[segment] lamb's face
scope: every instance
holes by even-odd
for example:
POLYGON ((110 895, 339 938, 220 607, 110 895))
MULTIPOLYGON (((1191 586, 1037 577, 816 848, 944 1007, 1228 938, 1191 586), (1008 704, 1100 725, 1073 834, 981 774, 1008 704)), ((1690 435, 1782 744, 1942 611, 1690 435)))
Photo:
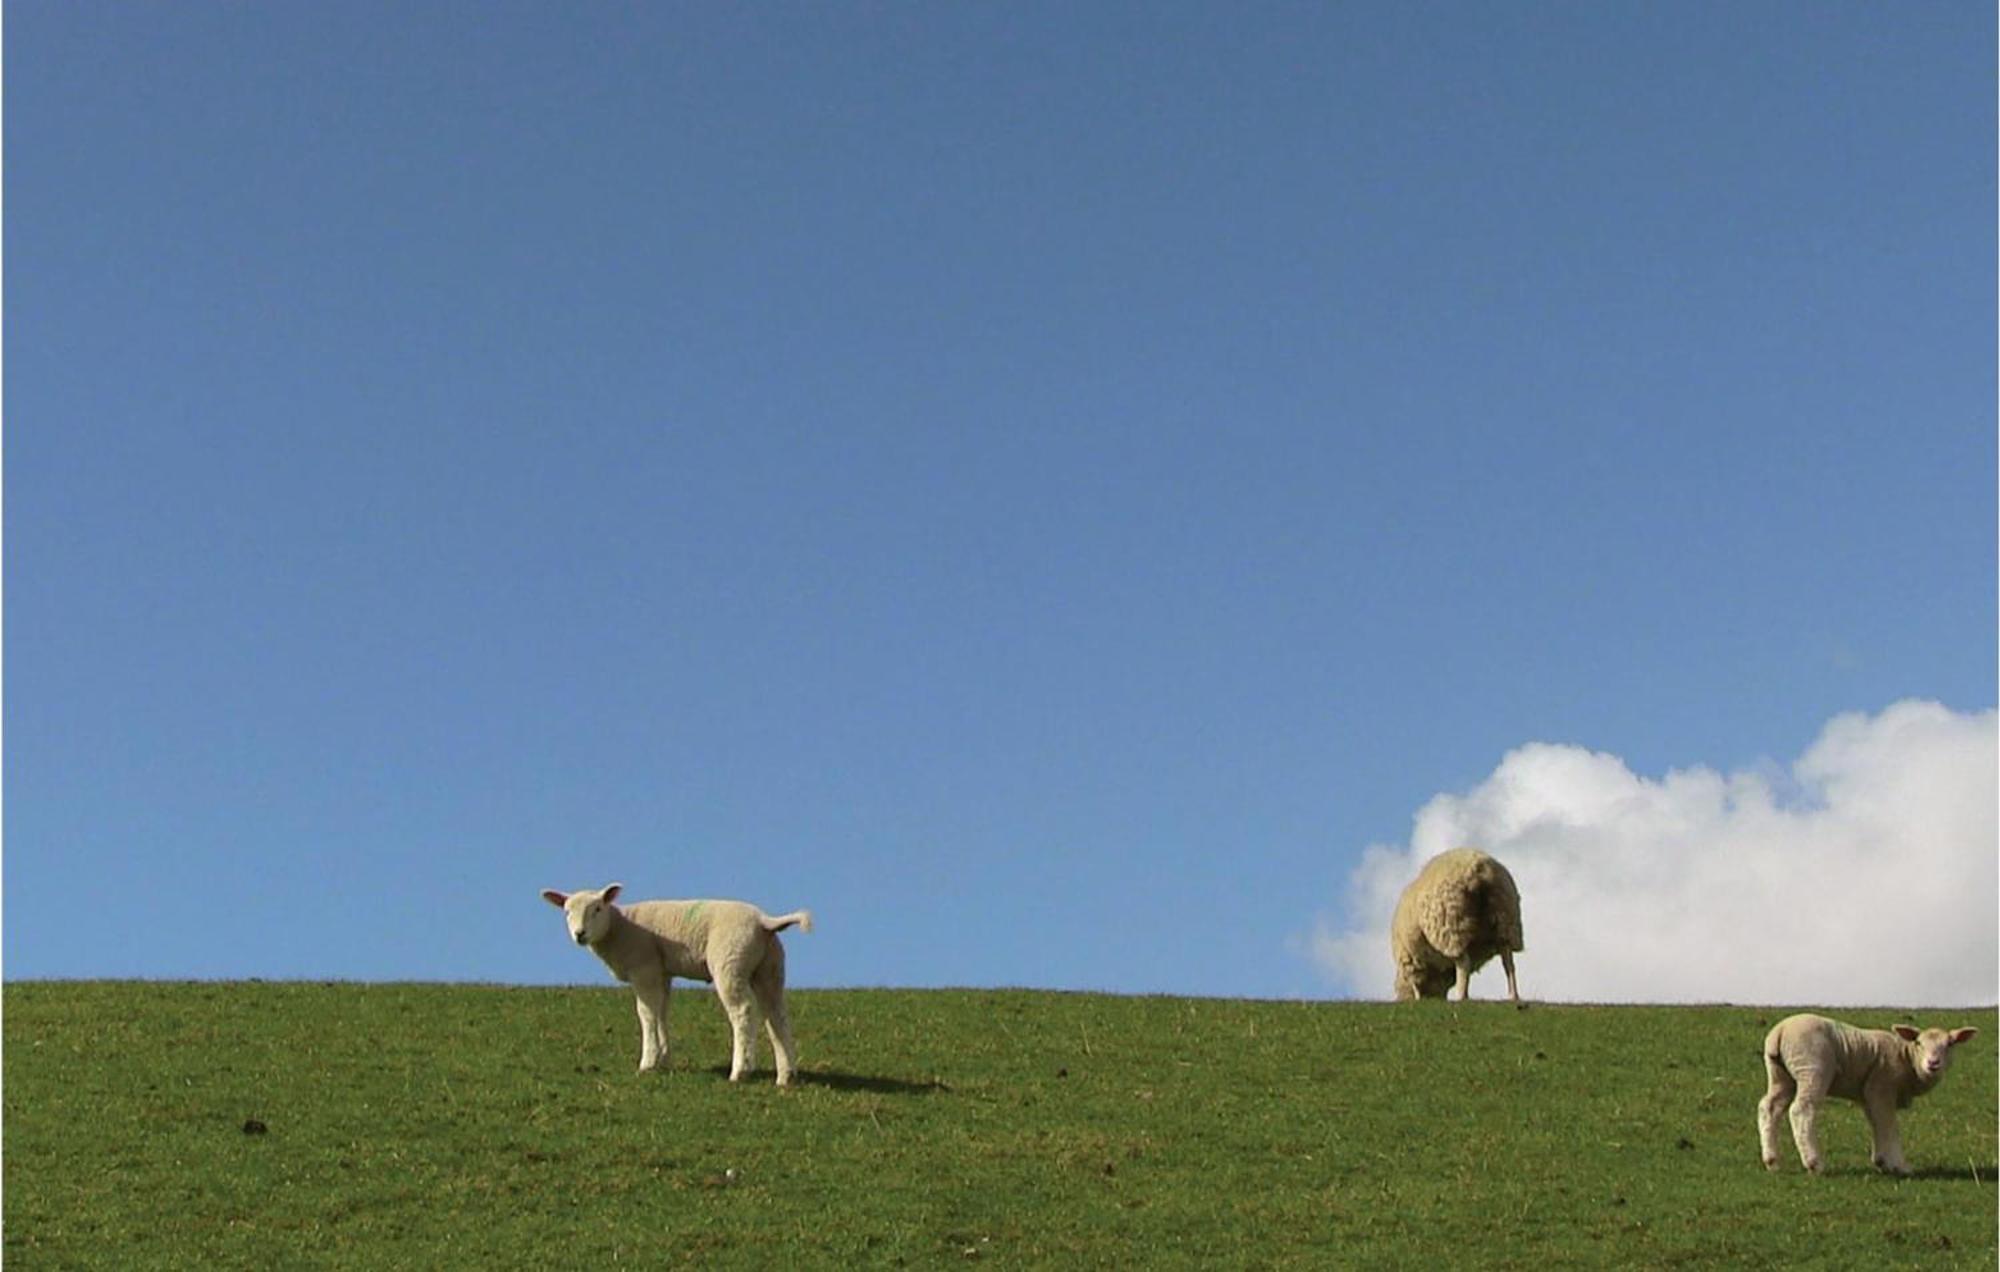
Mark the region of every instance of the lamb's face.
POLYGON ((573 895, 565 905, 565 916, 572 938, 579 944, 592 944, 602 939, 608 929, 610 921, 609 904, 601 894, 573 895))
POLYGON ((1941 1078, 1949 1065, 1952 1048, 1976 1034, 1974 1027, 1951 1030, 1932 1028, 1919 1032, 1913 1026, 1897 1025, 1892 1030, 1910 1046, 1912 1063, 1919 1076, 1931 1082, 1941 1078))
POLYGON ((543 892, 544 898, 563 909, 567 926, 572 939, 579 945, 593 945, 604 938, 610 927, 614 900, 623 885, 613 884, 599 891, 586 890, 566 895, 551 889, 543 892))

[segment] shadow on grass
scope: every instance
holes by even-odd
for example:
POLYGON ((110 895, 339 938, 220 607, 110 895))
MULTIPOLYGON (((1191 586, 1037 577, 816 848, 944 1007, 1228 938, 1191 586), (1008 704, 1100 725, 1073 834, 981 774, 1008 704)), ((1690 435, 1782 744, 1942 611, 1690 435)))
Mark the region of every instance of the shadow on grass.
POLYGON ((1911 1181, 1954 1181, 1969 1182, 1993 1186, 2000 1180, 2000 1165, 1968 1163, 1956 1166, 1931 1166, 1915 1169, 1907 1176, 1894 1176, 1871 1165, 1850 1165, 1826 1168, 1822 1173, 1823 1178, 1875 1179, 1888 1183, 1911 1181))
MULTIPOLYGON (((938 1079, 912 1081, 896 1078, 800 1069, 794 1073, 794 1086, 817 1086, 839 1091, 899 1095, 923 1095, 951 1092, 949 1085, 938 1079)), ((768 1070, 750 1074, 746 1080, 767 1083, 774 1077, 768 1070)), ((726 1065, 711 1067, 706 1071, 725 1080, 729 1071, 726 1065)))
POLYGON ((950 1092, 951 1088, 941 1080, 934 1078, 922 1081, 911 1081, 894 1078, 830 1072, 821 1072, 800 1070, 795 1076, 795 1081, 802 1085, 816 1085, 842 1091, 860 1091, 884 1094, 919 1095, 950 1092))
POLYGON ((1968 1164, 1963 1166, 1932 1166, 1914 1170, 1909 1178, 1916 1180, 1960 1180, 1993 1186, 2000 1177, 2000 1168, 1993 1164, 1976 1165, 1968 1164))

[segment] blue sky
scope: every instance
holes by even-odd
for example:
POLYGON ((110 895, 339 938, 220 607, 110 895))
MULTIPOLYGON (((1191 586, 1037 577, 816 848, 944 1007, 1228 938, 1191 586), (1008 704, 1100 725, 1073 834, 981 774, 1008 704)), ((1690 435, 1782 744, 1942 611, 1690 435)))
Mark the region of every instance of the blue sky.
POLYGON ((1654 779, 1679 768, 1787 775, 1838 717, 1933 701, 1991 737, 1995 691, 1995 15, 1985 5, 955 5, 99 4, 11 3, 5 21, 5 975, 603 981, 536 892, 623 880, 631 897, 723 895, 819 915, 790 960, 797 985, 1014 985, 1262 996, 1365 994, 1311 955, 1314 925, 1358 902, 1365 849, 1404 843, 1435 796, 1480 788, 1524 745, 1584 747, 1654 779))

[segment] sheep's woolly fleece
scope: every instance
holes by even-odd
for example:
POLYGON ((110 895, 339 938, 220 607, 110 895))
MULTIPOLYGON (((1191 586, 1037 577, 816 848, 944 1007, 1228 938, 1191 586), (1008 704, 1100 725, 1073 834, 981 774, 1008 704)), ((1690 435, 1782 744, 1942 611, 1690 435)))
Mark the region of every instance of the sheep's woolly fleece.
POLYGON ((1399 898, 1391 926, 1391 953, 1397 967, 1394 990, 1396 998, 1440 997, 1456 987, 1458 958, 1467 956, 1472 974, 1501 952, 1511 955, 1524 949, 1519 895, 1508 870, 1497 859, 1475 849, 1461 847, 1429 860, 1399 898))
POLYGON ((1532 998, 1565 1001, 1758 1002, 1986 1004, 1994 1001, 2000 867, 1996 867, 1996 713, 1958 713, 1936 703, 1901 702, 1875 715, 1841 715, 1794 764, 1762 764, 1728 774, 1697 766, 1654 778, 1636 775, 1615 756, 1571 746, 1530 744, 1507 755, 1492 776, 1467 792, 1435 796, 1418 812, 1409 844, 1370 847, 1349 880, 1340 917, 1325 915, 1300 945, 1335 985, 1358 997, 1382 998, 1392 980, 1388 927, 1399 893, 1424 862, 1448 848, 1475 843, 1508 865, 1518 884, 1533 937, 1532 998), (1880 931, 1884 913, 1923 917, 1924 940, 1854 939, 1880 931))

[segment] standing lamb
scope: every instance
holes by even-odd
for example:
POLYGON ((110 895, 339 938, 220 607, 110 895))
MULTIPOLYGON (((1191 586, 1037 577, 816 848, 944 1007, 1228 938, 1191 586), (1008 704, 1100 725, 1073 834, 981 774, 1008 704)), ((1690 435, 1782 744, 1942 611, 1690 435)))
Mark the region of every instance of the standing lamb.
POLYGON ((789 1085, 795 1069, 793 1042, 784 1000, 784 951, 776 933, 794 924, 811 932, 811 912, 803 910, 780 916, 767 916, 755 906, 736 900, 652 900, 621 907, 613 904, 623 885, 614 883, 601 890, 569 893, 545 889, 542 898, 563 909, 574 942, 589 946, 618 979, 634 986, 642 1038, 640 1072, 666 1065, 669 990, 673 976, 712 982, 731 1024, 733 1043, 730 1082, 739 1081, 755 1065, 757 1019, 761 1011, 774 1048, 777 1085, 789 1085))
POLYGON ((1767 1170, 1779 1167, 1778 1121, 1788 1113, 1800 1159, 1808 1171, 1819 1172, 1823 1164, 1814 1127, 1819 1104, 1829 1095, 1862 1103, 1873 1135, 1872 1164, 1891 1174, 1907 1175, 1910 1169, 1902 1156, 1896 1112, 1937 1085, 1949 1064, 1952 1048, 1976 1035, 1976 1028, 1918 1030, 1902 1023, 1889 1030, 1862 1029, 1814 1014, 1795 1014, 1780 1021, 1768 1032, 1763 1045, 1769 1087, 1758 1108, 1761 1155, 1767 1170))
POLYGON ((1399 1001, 1445 996, 1455 981, 1459 1002, 1469 998, 1469 976, 1498 953, 1506 973, 1509 999, 1520 1006, 1513 955, 1524 949, 1518 892, 1510 872, 1494 858, 1473 848, 1459 848, 1440 854, 1429 861, 1401 895, 1391 923, 1391 953, 1395 965, 1394 996, 1399 1001))

